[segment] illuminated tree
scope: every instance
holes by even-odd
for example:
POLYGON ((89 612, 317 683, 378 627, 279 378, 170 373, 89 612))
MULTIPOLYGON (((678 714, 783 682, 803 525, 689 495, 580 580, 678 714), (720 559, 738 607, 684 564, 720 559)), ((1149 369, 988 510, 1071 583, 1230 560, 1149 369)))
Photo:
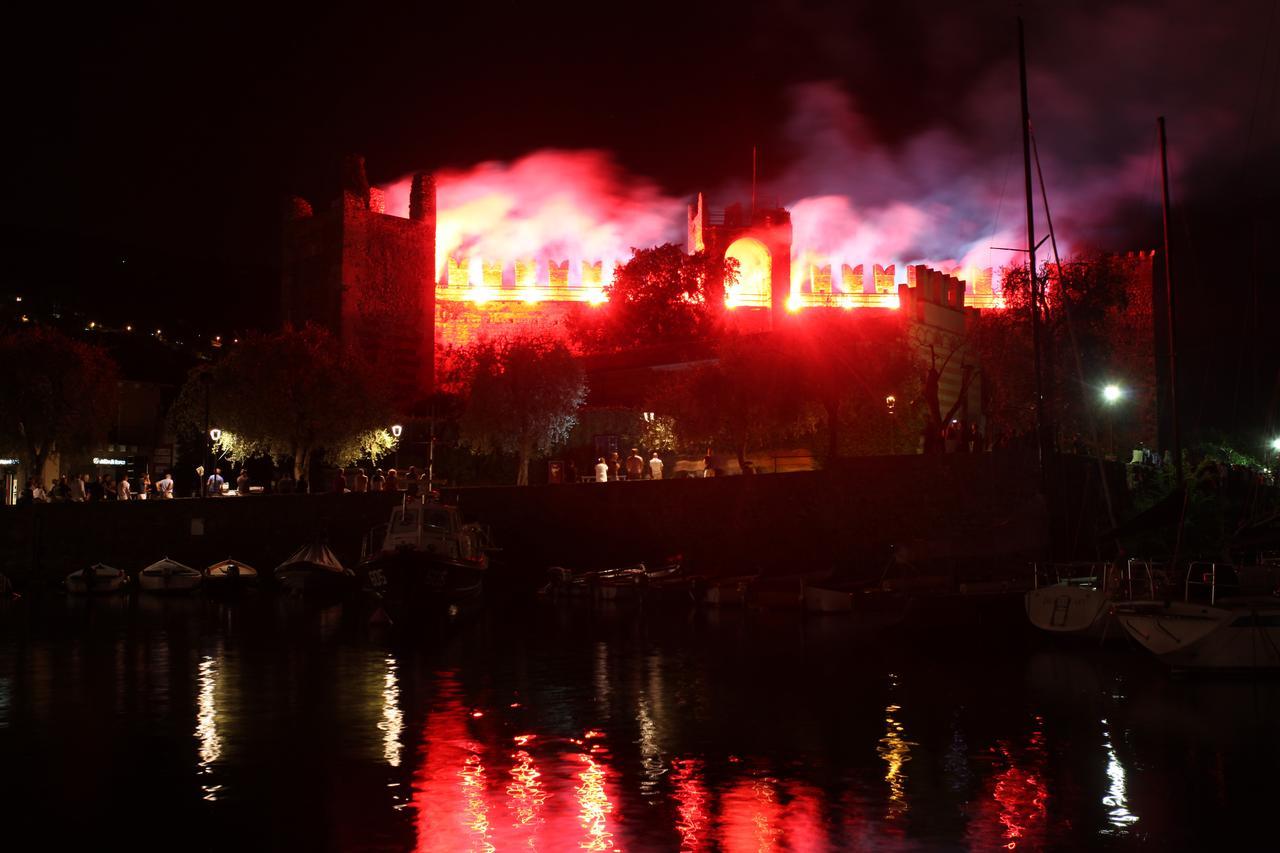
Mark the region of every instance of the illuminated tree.
POLYGON ((602 308, 582 310, 571 321, 571 333, 579 346, 587 351, 614 350, 660 343, 704 339, 717 333, 724 306, 724 284, 736 280, 737 260, 712 257, 704 253, 690 255, 677 244, 665 244, 654 248, 634 249, 632 259, 616 268, 613 282, 604 288, 610 302, 602 308))
POLYGON ((462 393, 466 403, 458 424, 462 439, 478 452, 514 452, 518 458, 517 485, 527 485, 529 463, 535 454, 544 454, 564 443, 577 420, 577 412, 587 396, 584 372, 564 343, 549 335, 516 337, 498 341, 482 341, 453 354, 448 380, 462 393))
POLYGON ((77 341, 53 329, 37 326, 0 337, 0 423, 0 442, 25 458, 32 476, 40 477, 51 452, 86 448, 104 437, 114 419, 118 392, 118 367, 104 349, 77 341))
POLYGON ((195 369, 189 377, 169 414, 172 425, 189 435, 204 432, 206 404, 214 425, 224 431, 220 449, 239 459, 262 455, 290 460, 294 478, 305 478, 316 453, 323 449, 329 459, 341 464, 385 452, 392 442, 385 429, 393 414, 386 383, 357 354, 343 349, 328 330, 309 324, 303 328, 246 336, 222 361, 195 369))
MULTIPOLYGON (((1150 267, 1140 271, 1134 256, 1083 255, 1064 262, 1060 276, 1055 265, 1045 264, 1039 273, 1045 284, 1042 337, 1043 383, 1048 414, 1058 436, 1067 442, 1090 439, 1099 429, 1089 421, 1099 415, 1101 382, 1118 381, 1126 388, 1126 420, 1137 439, 1150 440, 1154 431, 1155 368, 1152 335, 1150 267)), ((975 326, 974 341, 981 355, 986 413, 995 427, 1009 433, 1031 433, 1035 423, 1035 386, 1028 275, 1025 267, 1012 266, 1004 270, 1003 285, 1006 311, 983 312, 975 326)))
MULTIPOLYGON (((804 317, 780 335, 778 353, 789 381, 797 394, 820 410, 827 432, 827 459, 837 459, 849 443, 842 434, 851 429, 864 446, 880 443, 866 441, 868 433, 887 433, 891 424, 883 401, 888 394, 907 400, 916 387, 917 351, 910 341, 906 324, 897 316, 882 318, 840 314, 818 314, 804 317)), ((893 416, 905 419, 906 411, 893 416)))
POLYGON ((765 446, 770 440, 794 431, 800 411, 801 398, 791 376, 787 357, 780 351, 778 338, 766 335, 745 337, 729 336, 718 342, 716 363, 691 371, 661 403, 674 411, 677 432, 682 436, 732 448, 741 467, 745 468, 747 451, 765 446))

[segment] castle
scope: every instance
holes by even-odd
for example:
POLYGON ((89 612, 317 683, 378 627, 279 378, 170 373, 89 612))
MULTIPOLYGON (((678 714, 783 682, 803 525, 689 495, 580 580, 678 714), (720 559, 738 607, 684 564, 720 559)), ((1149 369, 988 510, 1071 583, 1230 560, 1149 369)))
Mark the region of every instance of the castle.
MULTIPOLYGON (((605 259, 531 258, 509 261, 448 256, 437 266, 435 180, 428 174, 413 177, 408 219, 387 214, 383 192, 369 185, 362 158, 349 156, 344 166, 342 193, 327 208, 318 211, 302 199, 293 199, 288 209, 283 248, 282 315, 286 323, 316 322, 331 329, 345 342, 358 347, 395 380, 399 399, 412 402, 433 388, 435 355, 445 347, 535 330, 561 335, 571 313, 602 307, 612 270, 605 259)), ((802 270, 794 267, 790 212, 780 206, 709 208, 700 193, 688 209, 687 250, 709 252, 739 261, 739 280, 726 290, 726 320, 742 332, 764 332, 788 321, 789 315, 807 309, 891 311, 906 309, 913 321, 932 329, 931 335, 959 336, 968 309, 998 305, 989 270, 979 272, 972 285, 923 266, 908 267, 906 285, 896 282, 896 267, 876 264, 867 277, 863 265, 804 262, 802 270)), ((959 376, 945 375, 943 394, 959 392, 959 376)))

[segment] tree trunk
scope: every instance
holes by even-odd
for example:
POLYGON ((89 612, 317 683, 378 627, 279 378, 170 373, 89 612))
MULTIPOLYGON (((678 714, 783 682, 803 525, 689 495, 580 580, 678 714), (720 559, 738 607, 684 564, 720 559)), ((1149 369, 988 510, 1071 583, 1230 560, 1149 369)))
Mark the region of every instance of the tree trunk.
POLYGON ((518 466, 516 484, 518 486, 525 486, 529 485, 529 465, 531 454, 530 448, 526 445, 522 444, 519 449, 518 454, 518 466))
POLYGON ((836 460, 839 456, 839 413, 840 405, 838 401, 829 401, 823 404, 826 410, 828 425, 828 460, 836 460))
POLYGON ((301 480, 306 483, 306 488, 310 490, 309 465, 311 452, 310 448, 299 447, 295 449, 293 465, 293 477, 295 482, 301 480))
POLYGON ((43 470, 51 448, 47 442, 39 447, 33 442, 28 439, 27 446, 27 452, 30 469, 28 473, 28 478, 34 478, 43 486, 43 470))

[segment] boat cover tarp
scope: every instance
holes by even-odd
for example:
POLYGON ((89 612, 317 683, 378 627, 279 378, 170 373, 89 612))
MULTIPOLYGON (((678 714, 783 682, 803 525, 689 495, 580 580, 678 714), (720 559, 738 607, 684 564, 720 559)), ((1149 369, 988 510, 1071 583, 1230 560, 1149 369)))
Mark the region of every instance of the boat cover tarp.
POLYGON ((210 575, 221 577, 226 576, 231 565, 238 566, 241 577, 252 577, 257 576, 258 572, 255 568, 241 561, 228 558, 210 565, 207 570, 210 575))
POLYGON ((334 553, 323 543, 315 542, 302 547, 288 559, 274 570, 278 574, 293 568, 309 568, 341 574, 346 571, 334 553))
POLYGON ((200 571, 166 557, 142 569, 141 573, 148 575, 160 575, 164 574, 175 575, 191 575, 200 576, 200 571))

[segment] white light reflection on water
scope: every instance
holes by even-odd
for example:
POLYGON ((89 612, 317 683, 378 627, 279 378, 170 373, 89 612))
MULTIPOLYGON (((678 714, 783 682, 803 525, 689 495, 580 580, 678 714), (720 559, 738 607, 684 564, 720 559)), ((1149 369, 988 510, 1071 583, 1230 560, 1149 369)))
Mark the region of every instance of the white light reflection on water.
MULTIPOLYGON (((906 779, 904 766, 911 758, 911 747, 916 745, 904 737, 904 726, 895 716, 902 708, 892 702, 885 707, 885 735, 881 738, 877 747, 877 752, 886 763, 885 780, 889 787, 889 800, 886 810, 886 820, 892 820, 904 816, 909 808, 905 787, 906 779)), ((897 675, 890 674, 890 693, 897 687, 897 675)))
POLYGON ((383 693, 382 718, 378 724, 378 728, 383 734, 383 756, 390 767, 399 767, 401 762, 403 721, 403 714, 399 706, 400 693, 395 657, 389 656, 384 659, 385 669, 383 693))
POLYGON ((1127 803, 1127 779, 1125 770, 1118 757, 1113 745, 1107 720, 1103 719, 1103 742, 1107 757, 1107 772, 1110 782, 1107 794, 1103 797, 1102 802, 1107 809, 1107 816, 1112 828, 1106 831, 1107 834, 1123 834, 1135 823, 1139 820, 1138 816, 1130 812, 1127 803))
MULTIPOLYGON (((216 694, 218 683, 218 663, 212 656, 204 656, 198 668, 198 678, 199 692, 197 702, 197 716, 195 734, 199 742, 199 774, 206 776, 212 774, 214 765, 222 754, 222 739, 218 731, 216 694)), ((207 781, 201 785, 204 795, 204 799, 214 801, 221 786, 207 781)))

